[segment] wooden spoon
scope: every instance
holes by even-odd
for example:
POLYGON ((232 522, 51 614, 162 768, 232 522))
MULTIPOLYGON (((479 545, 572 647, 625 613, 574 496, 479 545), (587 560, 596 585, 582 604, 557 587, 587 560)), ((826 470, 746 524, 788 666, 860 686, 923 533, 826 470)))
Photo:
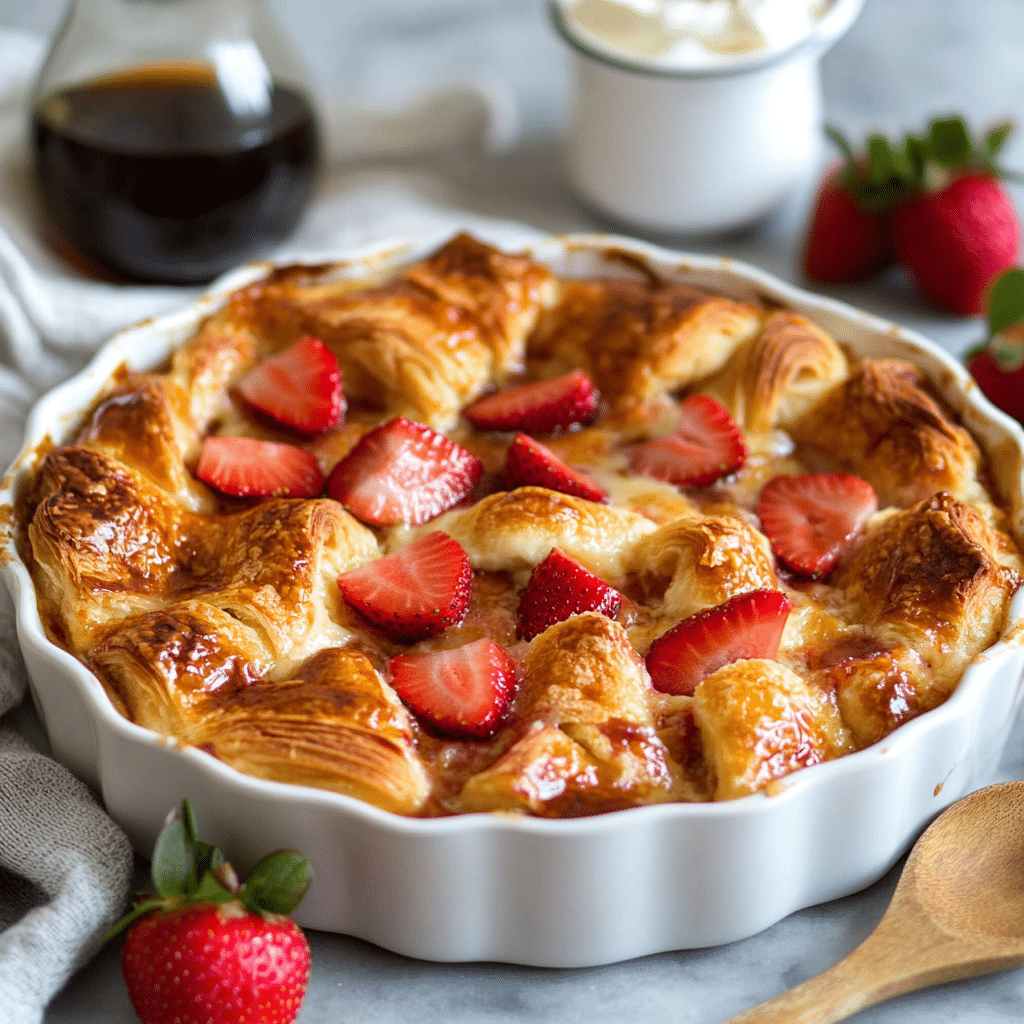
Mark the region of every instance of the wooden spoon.
POLYGON ((773 999, 733 1018, 726 1024, 832 1024, 889 998, 936 984, 990 973, 1024 964, 1024 782, 1011 782, 982 789, 948 807, 926 830, 912 850, 885 915, 866 940, 832 968, 773 999))

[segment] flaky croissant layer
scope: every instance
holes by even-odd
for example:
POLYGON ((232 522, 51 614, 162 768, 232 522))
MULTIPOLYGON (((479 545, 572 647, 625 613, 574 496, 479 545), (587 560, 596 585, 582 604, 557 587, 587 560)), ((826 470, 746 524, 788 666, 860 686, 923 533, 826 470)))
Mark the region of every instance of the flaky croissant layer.
POLYGON ((1020 549, 992 492, 984 452, 912 365, 895 360, 856 360, 818 325, 795 313, 641 275, 631 279, 562 279, 526 254, 504 252, 460 234, 429 256, 383 281, 355 280, 331 267, 285 267, 236 293, 157 372, 117 374, 68 443, 44 454, 22 509, 42 617, 52 637, 94 670, 121 715, 256 777, 335 790, 405 815, 443 815, 487 810, 568 817, 663 801, 734 799, 757 791, 796 770, 861 749, 949 697, 968 663, 998 638, 1024 570, 1020 549), (228 499, 195 478, 204 438, 220 435, 284 441, 314 454, 326 476, 366 433, 397 415, 442 431, 481 460, 484 474, 468 498, 422 525, 364 524, 332 497, 228 499), (416 644, 394 642, 345 602, 337 578, 439 530, 460 543, 473 573, 467 611, 458 623, 416 644), (596 420, 540 439, 551 452, 593 481, 609 500, 595 501, 545 486, 505 487, 501 473, 511 435, 472 428, 461 412, 486 392, 583 370, 601 393, 596 420), (807 578, 780 561, 757 515, 758 494, 769 479, 810 473, 851 473, 871 484, 879 502, 828 577, 807 578), (403 652, 451 650, 487 636, 498 643, 516 666, 516 691, 492 735, 461 739, 423 720, 392 686, 390 659, 403 652), (741 657, 708 670, 691 695, 656 691, 644 661, 653 643, 684 620, 744 593, 782 590, 792 607, 775 657, 741 657), (241 402, 234 387, 254 366, 311 333, 336 355, 343 377, 349 418, 321 437, 290 437, 241 402), (741 432, 746 461, 708 486, 688 486, 635 471, 635 448, 677 432, 682 401, 695 394, 715 398, 741 432), (586 610, 563 617, 529 640, 517 639, 518 594, 555 547, 622 596, 614 616, 586 610))

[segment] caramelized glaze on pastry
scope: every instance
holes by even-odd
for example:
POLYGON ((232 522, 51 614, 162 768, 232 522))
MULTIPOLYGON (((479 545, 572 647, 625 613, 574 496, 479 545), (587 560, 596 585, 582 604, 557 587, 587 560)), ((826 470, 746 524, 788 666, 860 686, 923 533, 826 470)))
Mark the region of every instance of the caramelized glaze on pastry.
POLYGON ((332 790, 405 815, 440 815, 496 811, 564 818, 671 800, 729 800, 770 789, 795 771, 870 745, 948 698, 967 666, 1002 634, 1010 601, 1024 577, 1019 541, 989 488, 986 456, 918 368, 897 360, 856 360, 820 326, 798 313, 644 275, 563 279, 526 254, 505 253, 463 234, 398 272, 368 276, 356 266, 284 267, 228 297, 158 371, 116 373, 67 442, 41 456, 21 508, 25 552, 49 635, 95 672, 117 710, 133 722, 254 777, 332 790), (282 441, 307 449, 327 474, 368 430, 400 414, 442 430, 480 459, 484 476, 456 505, 421 526, 366 526, 331 497, 232 499, 200 483, 195 471, 205 437, 218 434, 282 441), (459 414, 480 395, 512 385, 547 380, 576 368, 588 373, 601 393, 598 420, 538 440, 608 494, 602 503, 543 486, 508 487, 501 472, 512 435, 477 431, 459 414), (344 601, 337 579, 434 531, 444 532, 463 548, 473 574, 464 608, 447 627, 415 643, 392 640, 344 601), (880 505, 825 579, 800 578, 778 562, 757 518, 758 491, 776 474, 853 473, 873 484, 880 505), (491 734, 461 739, 422 717, 395 693, 389 660, 403 652, 445 652, 486 638, 500 644, 515 667, 517 689, 491 734), (783 591, 790 607, 776 657, 739 659, 706 671, 691 696, 655 691, 644 660, 652 643, 685 620, 752 591, 783 591), (242 375, 309 332, 334 351, 343 374, 350 421, 317 438, 289 437, 248 411, 235 392, 242 375), (707 486, 677 486, 630 471, 633 446, 673 434, 680 401, 695 393, 715 397, 740 426, 749 457, 743 467, 707 486), (610 609, 569 614, 526 641, 517 639, 518 594, 555 547, 622 596, 610 609))
POLYGON ((443 429, 453 426, 462 408, 487 389, 523 367, 527 338, 545 305, 553 301, 554 283, 550 272, 529 258, 502 253, 462 233, 429 257, 405 271, 398 278, 370 288, 356 286, 344 279, 328 284, 310 283, 306 274, 282 272, 249 290, 248 298, 265 330, 281 347, 304 333, 313 333, 335 352, 345 376, 347 393, 354 400, 443 429))
POLYGON ((904 641, 931 666, 932 683, 945 698, 973 657, 994 642, 1001 631, 1006 603, 1020 586, 1022 565, 1019 556, 1007 557, 1004 565, 997 559, 1004 542, 976 510, 943 491, 909 508, 882 515, 832 580, 852 605, 852 615, 882 636, 904 641))
POLYGON ((672 391, 721 369, 735 350, 759 331, 765 313, 755 305, 731 300, 694 288, 653 282, 611 281, 563 281, 556 304, 546 313, 529 345, 533 358, 562 367, 581 367, 591 376, 613 413, 628 423, 630 414, 672 391))
POLYGON ((701 390, 718 398, 742 427, 749 442, 761 449, 769 447, 775 427, 787 429, 820 398, 846 377, 848 371, 847 360, 839 345, 819 327, 799 314, 780 310, 769 314, 757 335, 740 348, 721 371, 702 385, 701 390))
POLYGON ((712 776, 714 798, 720 800, 745 796, 796 770, 834 758, 853 749, 846 729, 830 696, 777 662, 762 660, 743 660, 724 666, 697 685, 693 700, 694 714, 703 742, 704 755, 712 776))
POLYGON ((970 501, 985 498, 977 478, 980 456, 975 440, 930 393, 920 369, 898 360, 864 360, 841 386, 832 389, 792 426, 793 438, 831 467, 858 475, 871 482, 883 505, 906 507, 943 490, 970 501))
POLYGON ((630 567, 642 590, 645 600, 656 605, 663 629, 701 610, 718 605, 739 594, 754 590, 777 589, 777 579, 770 546, 763 535, 737 516, 697 515, 680 517, 658 528, 633 546, 633 559, 630 567))

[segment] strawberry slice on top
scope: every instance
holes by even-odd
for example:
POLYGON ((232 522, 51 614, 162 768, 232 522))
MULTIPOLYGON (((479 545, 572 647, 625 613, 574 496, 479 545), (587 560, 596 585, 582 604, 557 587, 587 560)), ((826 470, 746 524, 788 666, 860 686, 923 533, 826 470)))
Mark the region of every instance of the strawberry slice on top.
POLYGON ((277 425, 305 434, 317 434, 337 426, 345 414, 345 402, 342 390, 342 374, 336 357, 326 345, 316 337, 306 335, 290 347, 263 360, 237 383, 237 392, 249 406, 273 420, 277 425))
POLYGON ((439 530, 419 538, 404 548, 341 575, 337 581, 345 601, 394 641, 412 643, 436 634, 462 621, 469 603, 472 575, 468 556, 459 543, 439 530))
POLYGON ((311 498, 323 494, 325 481, 317 460, 311 453, 292 445, 241 437, 211 436, 204 440, 195 475, 205 483, 224 494, 236 497, 278 497, 311 498))
POLYGON ((760 590, 737 595, 720 605, 695 613, 655 640, 646 656, 646 665, 655 689, 669 694, 691 695, 702 680, 725 665, 741 659, 775 659, 791 606, 787 598, 780 591, 760 590))
POLYGON ((398 655, 390 660, 391 684, 402 700, 420 717, 445 734, 457 737, 485 738, 494 732, 510 703, 516 687, 517 680, 514 661, 501 646, 489 638, 483 638, 457 648, 398 655))
POLYGON ((481 460, 461 446, 423 424, 400 416, 366 433, 343 460, 334 467, 327 482, 327 494, 347 507, 351 513, 363 522, 375 526, 418 525, 426 522, 457 504, 470 492, 484 472, 481 460))
POLYGON ((551 433, 557 430, 591 422, 597 413, 599 394, 591 379, 582 370, 575 370, 561 376, 516 387, 487 396, 463 411, 464 415, 478 430, 497 431, 521 431, 529 433, 551 433))
POLYGON ((535 568, 520 595, 516 636, 529 641, 551 626, 579 613, 593 611, 614 619, 621 606, 621 594, 560 550, 555 547, 548 556, 535 568))
POLYGON ((505 484, 511 489, 522 486, 540 486, 600 503, 608 503, 608 494, 586 475, 568 465, 552 451, 526 434, 517 433, 511 442, 503 472, 505 484))
POLYGON ((758 500, 757 511, 762 527, 778 559, 794 573, 816 579, 827 577, 878 505, 875 491, 866 480, 849 474, 833 473, 773 477, 762 489, 758 500))
POLYGON ((631 463, 635 471, 678 486, 706 486, 741 467, 745 461, 747 452, 742 432, 727 410, 718 402, 706 395, 692 395, 680 403, 678 424, 674 434, 641 444, 633 452, 631 463))

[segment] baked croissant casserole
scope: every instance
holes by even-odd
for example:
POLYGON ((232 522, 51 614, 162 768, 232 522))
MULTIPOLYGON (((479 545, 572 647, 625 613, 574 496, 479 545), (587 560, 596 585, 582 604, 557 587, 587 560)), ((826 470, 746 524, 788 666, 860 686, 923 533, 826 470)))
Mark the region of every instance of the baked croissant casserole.
POLYGON ((869 746, 949 698, 968 664, 1000 637, 1024 564, 984 452, 915 366, 895 359, 859 359, 816 323, 766 300, 742 300, 666 280, 635 263, 604 279, 561 276, 525 253, 506 253, 463 233, 398 272, 359 278, 334 265, 281 267, 233 293, 158 370, 118 372, 68 442, 44 453, 18 506, 21 547, 48 634, 95 673, 118 711, 133 722, 258 778, 329 789, 408 816, 440 816, 487 810, 568 818, 658 802, 729 800, 761 791, 792 772, 869 746))

